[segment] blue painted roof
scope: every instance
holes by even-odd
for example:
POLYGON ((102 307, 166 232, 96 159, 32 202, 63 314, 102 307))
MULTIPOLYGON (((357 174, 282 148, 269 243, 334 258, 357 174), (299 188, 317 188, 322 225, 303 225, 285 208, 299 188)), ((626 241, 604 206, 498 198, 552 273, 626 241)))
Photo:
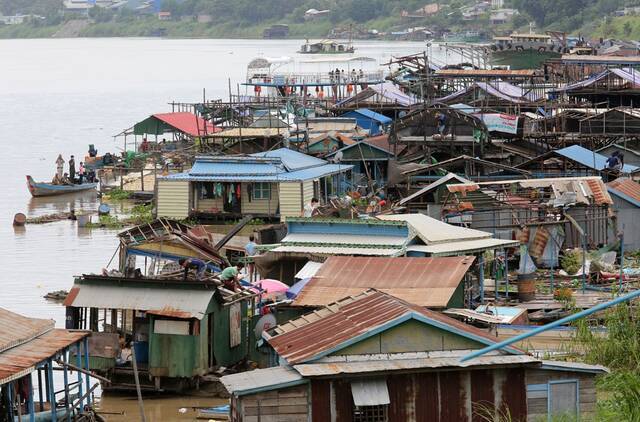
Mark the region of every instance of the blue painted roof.
POLYGON ((281 148, 275 150, 251 154, 252 157, 264 157, 279 158, 288 171, 300 170, 300 169, 318 166, 326 164, 327 161, 301 153, 287 148, 281 148))
POLYGON ((285 168, 280 161, 266 160, 236 160, 230 159, 226 160, 218 159, 214 160, 197 158, 191 170, 187 172, 190 176, 206 176, 215 175, 219 176, 226 175, 232 176, 249 175, 273 175, 286 172, 285 168))
POLYGON ((389 124, 394 120, 381 114, 365 108, 361 108, 347 113, 342 116, 348 116, 354 113, 359 114, 363 116, 376 121, 384 125, 389 124))
MULTIPOLYGON (((572 145, 555 151, 556 153, 579 163, 589 168, 596 170, 603 170, 606 166, 606 161, 608 157, 595 152, 578 145, 572 145)), ((623 173, 630 173, 638 169, 638 167, 627 164, 623 168, 623 173)))
MULTIPOLYGON (((289 172, 284 171, 271 174, 248 173, 242 174, 229 174, 227 169, 234 165, 228 165, 222 166, 226 173, 211 173, 207 174, 193 175, 189 172, 175 174, 161 178, 165 180, 182 181, 222 182, 268 182, 273 183, 311 180, 351 170, 353 166, 349 165, 328 164, 320 166, 289 172)), ((251 171, 259 171, 255 169, 251 171)))
POLYGON ((301 181, 314 179, 351 170, 353 166, 336 164, 330 164, 326 161, 284 148, 245 156, 209 156, 197 157, 192 169, 187 172, 172 175, 162 178, 168 180, 201 181, 232 182, 262 182, 301 181))

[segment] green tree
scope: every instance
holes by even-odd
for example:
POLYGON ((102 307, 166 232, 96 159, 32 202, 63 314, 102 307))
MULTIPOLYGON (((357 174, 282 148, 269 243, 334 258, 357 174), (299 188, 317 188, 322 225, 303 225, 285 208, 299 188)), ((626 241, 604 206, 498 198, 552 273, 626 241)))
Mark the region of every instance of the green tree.
POLYGON ((629 37, 631 34, 633 30, 631 23, 628 21, 624 23, 623 28, 623 32, 626 37, 629 37))

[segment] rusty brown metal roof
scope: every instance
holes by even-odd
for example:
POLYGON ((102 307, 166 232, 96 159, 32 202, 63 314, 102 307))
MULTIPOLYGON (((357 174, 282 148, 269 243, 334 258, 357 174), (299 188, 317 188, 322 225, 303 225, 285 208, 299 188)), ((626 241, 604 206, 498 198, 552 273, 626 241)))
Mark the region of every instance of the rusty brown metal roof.
POLYGON ((431 307, 446 307, 474 260, 474 256, 461 256, 433 258, 399 257, 365 257, 331 256, 326 261, 293 302, 293 306, 322 306, 336 301, 344 297, 357 295, 368 289, 373 288, 392 295, 416 305, 431 307))
POLYGON ((619 178, 611 182, 607 183, 607 187, 613 194, 621 193, 622 195, 632 199, 632 200, 636 201, 636 204, 640 203, 640 183, 634 181, 628 178, 619 178))
POLYGON ((613 202, 602 180, 597 180, 589 179, 585 181, 593 193, 594 202, 598 205, 602 205, 607 204, 611 205, 613 202))
POLYGON ((52 320, 39 319, 26 317, 16 313, 0 308, 0 352, 19 345, 28 341, 33 338, 53 329, 55 322, 52 320))
POLYGON ((11 348, 0 353, 0 385, 21 377, 35 370, 35 366, 51 357, 90 334, 88 331, 73 331, 61 329, 53 329, 18 346, 11 348))
MULTIPOLYGON (((434 311, 421 307, 374 289, 371 289, 355 297, 351 297, 328 305, 320 311, 305 315, 273 329, 270 334, 263 335, 277 353, 290 364, 304 363, 323 356, 357 338, 364 338, 366 334, 391 324, 395 321, 399 323, 407 316, 418 316, 427 322, 465 337, 487 344, 496 343, 496 338, 481 330, 434 311)), ((504 349, 516 354, 525 353, 517 348, 504 349)))

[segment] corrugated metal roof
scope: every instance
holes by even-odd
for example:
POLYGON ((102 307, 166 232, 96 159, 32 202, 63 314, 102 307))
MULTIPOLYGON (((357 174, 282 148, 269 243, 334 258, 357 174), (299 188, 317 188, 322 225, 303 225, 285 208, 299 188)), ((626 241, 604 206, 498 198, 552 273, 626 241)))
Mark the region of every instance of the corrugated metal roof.
POLYGON ((452 242, 429 245, 410 245, 406 247, 407 252, 422 252, 434 256, 445 256, 458 255, 464 253, 473 253, 501 248, 512 247, 516 247, 520 245, 519 241, 506 240, 500 239, 487 238, 485 239, 480 239, 456 242, 452 242))
POLYGON ((480 305, 476 310, 466 309, 448 309, 442 312, 449 315, 455 315, 492 324, 511 324, 514 320, 527 311, 525 308, 513 307, 480 305), (489 313, 485 310, 488 309, 489 313))
POLYGON ((152 117, 162 121, 176 129, 182 132, 195 137, 207 134, 212 134, 220 131, 220 128, 215 127, 211 122, 206 121, 200 117, 190 112, 174 112, 172 113, 164 113, 154 114, 152 117))
POLYGON ((621 198, 629 202, 638 207, 640 207, 640 183, 634 181, 628 178, 619 178, 615 180, 606 184, 608 191, 621 198))
POLYGON ((421 189, 406 197, 399 201, 398 205, 403 205, 408 202, 435 189, 436 188, 453 180, 453 183, 473 183, 469 180, 459 176, 454 173, 449 173, 436 181, 421 189))
MULTIPOLYGON (((495 344, 496 338, 481 330, 420 306, 412 304, 377 290, 372 289, 356 297, 346 298, 327 306, 320 311, 309 314, 276 327, 271 331, 274 335, 267 333, 262 334, 278 354, 290 364, 305 363, 325 356, 333 351, 340 349, 341 345, 353 344, 356 339, 364 339, 380 330, 403 322, 412 318, 484 344, 495 344)), ((520 354, 524 352, 516 348, 511 347, 503 350, 510 353, 520 354)))
POLYGON ((329 304, 345 297, 358 295, 368 289, 374 288, 416 305, 432 307, 446 307, 457 288, 475 259, 474 257, 418 258, 396 257, 347 257, 333 256, 328 258, 318 272, 304 287, 292 304, 298 306, 320 306, 329 304))
POLYGON ((393 236, 371 235, 339 234, 305 233, 289 233, 281 242, 286 245, 293 244, 313 244, 317 246, 325 244, 330 245, 356 245, 368 247, 373 246, 399 247, 405 244, 407 239, 405 237, 393 236))
POLYGON ((295 278, 300 279, 304 279, 309 278, 314 276, 323 264, 320 262, 308 261, 302 268, 295 276, 295 278))
MULTIPOLYGON (((586 167, 591 169, 600 171, 606 168, 607 157, 603 155, 578 145, 571 145, 571 146, 556 150, 555 153, 562 156, 577 162, 586 167)), ((638 167, 626 163, 623 167, 623 173, 629 173, 638 170, 638 167)))
POLYGON ((432 358, 373 360, 299 364, 294 367, 303 377, 330 376, 345 374, 352 375, 366 373, 398 371, 405 370, 422 369, 461 368, 508 365, 537 365, 541 361, 529 355, 486 355, 464 362, 460 362, 461 355, 457 353, 449 357, 436 357, 432 358))
POLYGON ((234 394, 239 396, 253 393, 302 384, 306 382, 300 374, 288 366, 279 366, 271 368, 259 369, 224 376, 219 379, 230 394, 234 394))
POLYGON ((420 238, 427 244, 441 243, 455 241, 490 238, 492 233, 452 225, 430 217, 426 215, 417 213, 415 214, 400 214, 380 215, 376 217, 383 220, 406 221, 420 238))
POLYGON ((91 333, 84 331, 74 331, 59 329, 53 329, 20 345, 4 351, 0 355, 0 385, 19 378, 35 370, 36 365, 55 355, 62 350, 89 335, 91 333))
POLYGON ((542 362, 542 368, 544 369, 559 370, 581 372, 588 372, 598 374, 602 374, 610 372, 608 368, 604 366, 600 365, 592 365, 579 362, 558 361, 544 360, 542 362))
POLYGON ((495 69, 491 70, 479 69, 438 69, 435 74, 438 76, 470 76, 481 77, 504 76, 516 76, 529 77, 535 75, 535 70, 517 70, 495 69))
POLYGON ((393 119, 381 114, 365 108, 361 108, 347 113, 343 116, 349 116, 353 113, 359 114, 365 117, 376 121, 382 124, 387 124, 392 123, 393 119))
POLYGON ((271 175, 221 175, 193 176, 188 173, 181 173, 159 178, 160 179, 172 181, 200 181, 223 182, 270 182, 274 183, 281 182, 290 182, 310 180, 335 174, 349 171, 354 167, 351 165, 328 164, 323 166, 291 172, 282 173, 271 175))
POLYGON ((185 318, 193 318, 202 319, 214 294, 213 290, 196 289, 164 288, 141 286, 134 287, 117 285, 75 284, 70 293, 71 297, 64 301, 66 306, 140 310, 163 315, 169 313, 185 318))
POLYGON ((402 254, 402 249, 382 248, 372 247, 368 248, 356 247, 315 246, 299 245, 283 245, 271 250, 271 252, 286 253, 301 253, 323 255, 354 255, 377 256, 392 256, 402 254))
POLYGON ((385 379, 355 379, 351 381, 351 390, 354 403, 355 406, 366 406, 385 405, 390 403, 389 393, 385 379))
POLYGON ((51 320, 39 319, 26 317, 0 307, 0 352, 16 346, 26 342, 33 338, 53 329, 56 321, 51 320))
MULTIPOLYGON (((578 196, 578 202, 582 198, 587 204, 591 202, 587 199, 592 197, 595 203, 600 205, 613 203, 602 180, 599 176, 590 176, 588 177, 567 177, 551 178, 529 179, 510 180, 486 182, 447 185, 449 192, 467 192, 477 190, 481 190, 487 194, 491 194, 492 191, 483 189, 486 187, 514 185, 518 185, 524 188, 534 188, 553 187, 555 191, 559 192, 574 191, 578 196)), ((509 197, 518 199, 518 197, 511 196, 509 197)), ((497 196, 494 192, 493 196, 497 196)))
POLYGON ((287 131, 281 128, 261 128, 246 127, 242 128, 235 128, 223 130, 211 135, 212 137, 227 138, 257 138, 268 137, 283 136, 287 131))
POLYGON ((275 150, 250 154, 255 157, 276 158, 280 159, 288 171, 300 170, 305 168, 321 166, 328 163, 327 161, 308 155, 286 148, 280 148, 275 150))

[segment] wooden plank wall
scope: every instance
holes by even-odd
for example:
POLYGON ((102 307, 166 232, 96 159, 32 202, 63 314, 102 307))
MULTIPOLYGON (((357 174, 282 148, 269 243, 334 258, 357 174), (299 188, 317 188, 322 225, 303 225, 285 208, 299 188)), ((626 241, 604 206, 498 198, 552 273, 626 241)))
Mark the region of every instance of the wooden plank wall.
POLYGON ((548 404, 547 392, 535 387, 544 385, 551 381, 579 379, 579 410, 583 420, 589 420, 593 416, 596 409, 596 398, 595 375, 588 373, 564 371, 555 371, 539 369, 529 369, 526 373, 528 421, 534 421, 543 419, 547 416, 548 404))
POLYGON ((265 392, 244 396, 237 399, 237 405, 238 409, 236 413, 238 422, 307 422, 309 410, 308 395, 309 385, 303 385, 284 389, 265 392))

